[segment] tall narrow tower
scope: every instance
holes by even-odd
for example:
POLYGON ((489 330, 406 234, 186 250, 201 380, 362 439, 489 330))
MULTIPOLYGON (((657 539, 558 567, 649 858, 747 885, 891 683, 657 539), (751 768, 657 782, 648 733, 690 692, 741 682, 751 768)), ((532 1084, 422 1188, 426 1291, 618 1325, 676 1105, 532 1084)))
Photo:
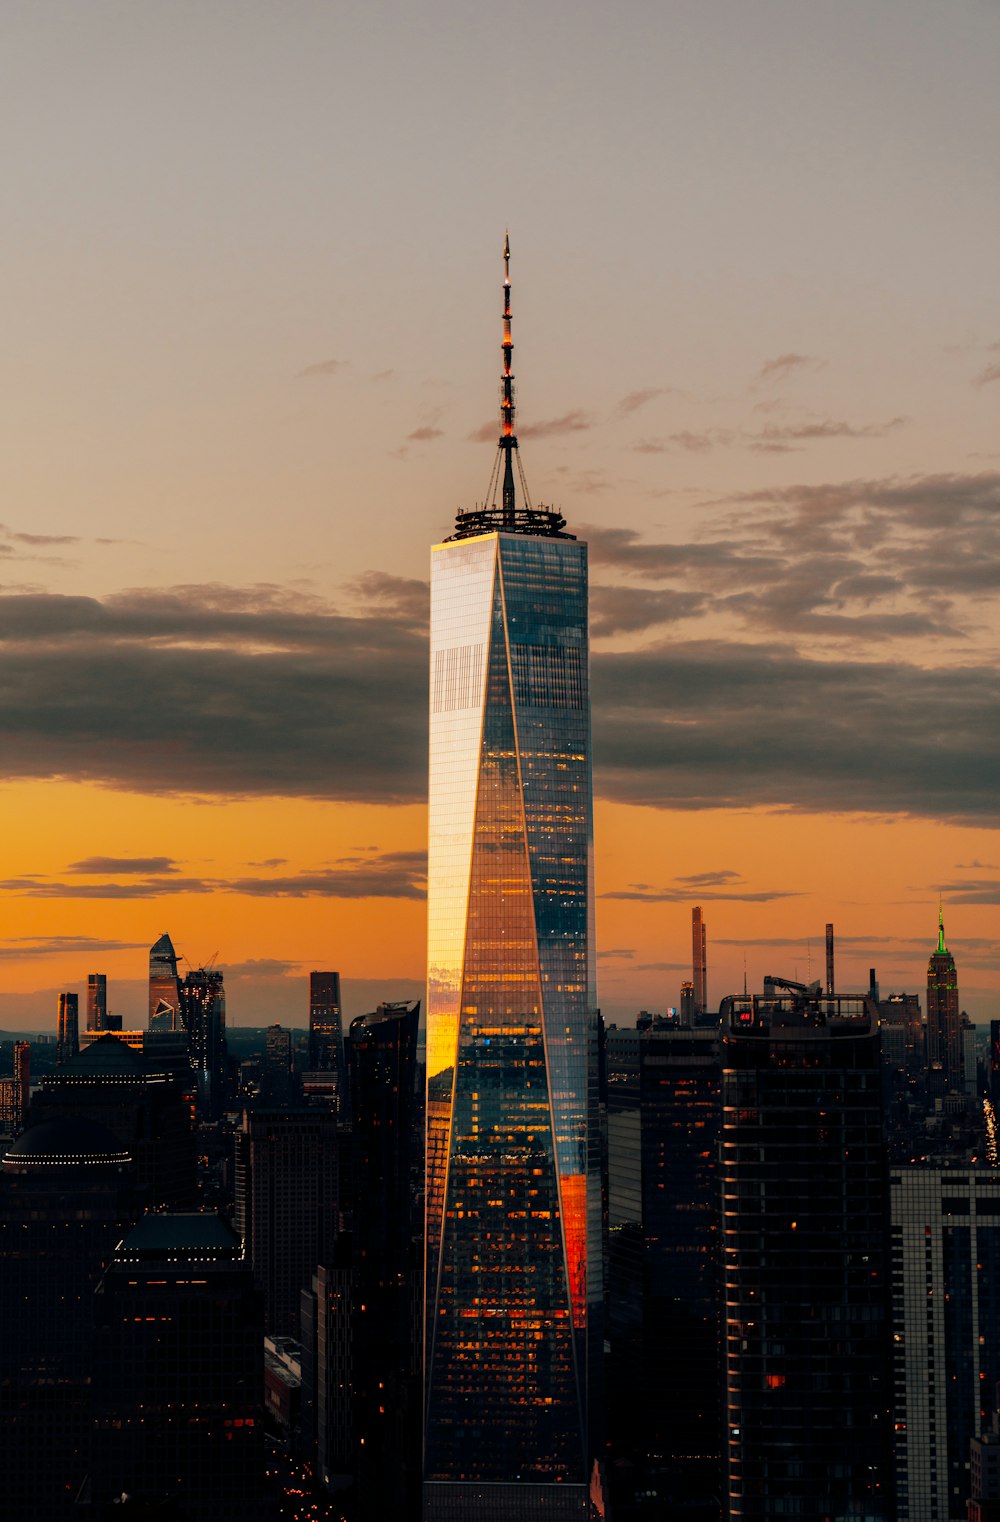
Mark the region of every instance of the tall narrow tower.
POLYGON ((530 504, 514 436, 509 247, 505 242, 501 439, 483 506, 458 514, 455 533, 432 551, 428 1005, 427 1032, 428 1111, 424 1515, 430 1521, 475 1515, 479 1522, 586 1516, 593 1396, 587 1349, 601 1348, 600 1193, 595 1079, 597 1022, 592 917, 592 823, 586 547, 569 535, 558 512, 530 504), (524 501, 515 500, 514 457, 524 501))
POLYGON ((707 946, 706 929, 701 906, 695 906, 692 911, 692 957, 695 1015, 705 1014, 707 1008, 707 946))
POLYGON ((927 1023, 929 1059, 941 1061, 949 1088, 961 1089, 963 1084, 963 1066, 962 1035, 957 974, 954 958, 946 946, 943 922, 943 909, 939 906, 939 929, 937 946, 929 958, 927 981, 927 1023))

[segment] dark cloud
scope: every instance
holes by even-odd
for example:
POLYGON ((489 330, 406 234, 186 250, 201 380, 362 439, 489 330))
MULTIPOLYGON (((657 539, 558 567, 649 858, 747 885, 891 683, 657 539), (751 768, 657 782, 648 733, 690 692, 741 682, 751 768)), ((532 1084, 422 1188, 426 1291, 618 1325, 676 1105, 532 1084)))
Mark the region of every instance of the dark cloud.
POLYGON ((678 876, 676 881, 696 887, 716 887, 736 883, 742 880, 740 872, 730 869, 719 869, 714 871, 678 876))
POLYGON ((824 361, 800 353, 788 352, 766 361, 762 365, 755 378, 756 382, 768 381, 784 379, 796 371, 821 369, 824 361))
POLYGON ((432 441, 444 436, 444 430, 430 425, 424 425, 414 430, 407 435, 408 440, 423 442, 432 441))
POLYGON ((634 948, 612 948, 606 949, 598 950, 597 955, 598 960, 626 960, 634 958, 635 954, 634 948))
POLYGON ((705 607, 706 599, 701 593, 596 585, 591 588, 591 629, 594 637, 641 631, 697 615, 705 607))
POLYGON ((298 373, 296 378, 308 378, 330 376, 336 374, 346 366, 347 361, 336 359, 329 359, 324 361, 311 364, 307 366, 298 373))
POLYGON ((396 619, 411 624, 414 628, 425 629, 429 610, 429 582, 414 578, 406 578, 371 570, 348 583, 348 591, 372 613, 388 613, 396 619))
POLYGON ((381 383, 392 379, 396 373, 391 367, 372 374, 370 378, 372 382, 381 383))
POLYGON ((976 386, 983 386, 1000 380, 1000 364, 994 364, 985 368, 975 379, 976 386))
POLYGON ((813 420, 795 424, 767 426, 757 434, 742 434, 739 439, 749 448, 765 452, 778 449, 783 451, 798 443, 827 439, 841 439, 881 438, 905 425, 906 418, 896 417, 885 422, 866 425, 854 425, 842 420, 828 419, 813 420))
POLYGON ((977 879, 943 885, 941 890, 946 897, 949 905, 1000 905, 1000 879, 977 879))
MULTIPOLYGON (((425 586, 414 580, 378 576, 360 582, 368 616, 343 615, 300 588, 185 587, 99 599, 34 594, 0 597, 0 775, 6 778, 69 778, 152 793, 223 796, 278 795, 410 803, 425 798, 427 671, 425 586)), ((868 658, 897 623, 852 624, 853 635, 868 631, 862 658, 809 659, 786 644, 670 640, 638 651, 597 652, 593 660, 596 785, 601 797, 658 806, 689 808, 766 806, 918 814, 995 825, 1000 678, 991 660, 944 667, 868 658)), ((803 563, 792 576, 780 554, 751 554, 744 543, 644 544, 631 529, 604 529, 590 535, 595 562, 614 573, 652 582, 681 576, 715 587, 810 581, 803 563)), ((60 886, 20 877, 6 889, 35 896, 145 896, 204 891, 332 895, 374 891, 415 898, 421 889, 415 865, 396 861, 365 886, 358 867, 335 864, 321 873, 216 884, 175 874, 60 886)), ((641 630, 700 607, 688 592, 641 587, 632 619, 620 589, 601 587, 595 595, 595 630, 641 630)), ((815 588, 858 574, 857 557, 838 555, 814 566, 806 600, 753 604, 754 593, 725 593, 748 621, 801 622, 817 611, 815 588)))
POLYGON ((736 645, 708 641, 665 644, 637 652, 604 652, 594 660, 595 762, 600 791, 606 796, 648 805, 684 808, 769 806, 820 810, 910 813, 996 826, 996 756, 1000 741, 1000 676, 992 664, 930 669, 902 662, 809 659, 782 645, 736 645))
POLYGON ((32 547, 41 547, 53 545, 61 545, 78 544, 84 542, 79 536, 67 535, 52 535, 15 531, 4 525, 0 524, 0 534, 11 542, 26 544, 32 547))
MULTIPOLYGON (((636 884, 627 889, 604 892, 600 896, 607 899, 657 903, 668 902, 692 902, 692 892, 691 888, 653 888, 646 885, 636 884)), ((802 895, 789 890, 767 890, 755 891, 735 890, 731 892, 699 889, 697 896, 704 901, 729 901, 753 903, 765 903, 780 899, 802 895)))
POLYGON ((68 935, 66 936, 26 937, 8 938, 0 942, 0 958, 12 960, 66 954, 94 955, 129 950, 146 950, 148 943, 68 935))
POLYGON ((129 857, 123 858, 95 856, 70 864, 66 870, 70 872, 85 875, 102 875, 106 873, 149 875, 176 874, 179 870, 175 861, 168 857, 129 857))
POLYGON ((105 600, 47 595, 0 597, 0 772, 7 777, 71 777, 156 793, 301 794, 359 800, 411 801, 422 796, 426 721, 426 641, 410 614, 397 611, 412 586, 368 586, 384 595, 370 617, 342 616, 297 589, 214 587, 126 593, 105 600))
POLYGON ((300 962, 291 961, 274 958, 258 958, 236 963, 226 963, 223 970, 226 983, 242 980, 283 979, 294 977, 304 965, 300 962))

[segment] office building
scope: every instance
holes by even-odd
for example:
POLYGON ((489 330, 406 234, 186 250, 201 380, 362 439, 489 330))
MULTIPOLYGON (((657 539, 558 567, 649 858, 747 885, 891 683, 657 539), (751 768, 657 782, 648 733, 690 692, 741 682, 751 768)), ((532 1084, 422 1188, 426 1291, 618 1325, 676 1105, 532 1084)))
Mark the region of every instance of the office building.
MULTIPOLYGON (((893 1168, 890 1178, 896 1483, 898 1522, 944 1522, 965 1517, 973 1491, 969 1445, 992 1431, 1000 1372, 1000 1176, 994 1168, 963 1166, 893 1168)), ((995 1448, 986 1457, 995 1462, 995 1448)))
POLYGON ((99 1516, 123 1495, 150 1509, 143 1514, 182 1517, 188 1522, 252 1522, 275 1513, 263 1505, 263 1332, 260 1301, 238 1240, 223 1220, 210 1214, 147 1214, 119 1243, 94 1297, 97 1340, 94 1386, 95 1428, 90 1493, 99 1516))
POLYGON ((887 1198, 877 1017, 872 1002, 860 997, 823 995, 819 984, 769 998, 736 995, 723 1001, 723 1110, 721 1155, 728 1514, 732 1522, 772 1522, 776 1518, 892 1518, 887 1334, 888 1296, 885 1233, 887 1198))
POLYGON ((92 1033, 95 1037, 76 1057, 44 1076, 32 1102, 32 1117, 35 1122, 60 1116, 85 1118, 109 1129, 133 1158, 137 1187, 147 1207, 165 1209, 192 1209, 196 1195, 196 1143, 191 1124, 190 1071, 182 1044, 179 1052, 168 1052, 164 1061, 156 1049, 157 1038, 151 1038, 147 1049, 136 1049, 112 1033, 92 1033))
POLYGON ((182 1028, 180 985, 177 970, 177 958, 170 936, 165 933, 152 946, 149 953, 148 1012, 148 1028, 152 1031, 174 1032, 182 1028))
POLYGON ((432 552, 427 1085, 426 1353, 425 1516, 433 1520, 474 1514, 482 1521, 585 1514, 599 1370, 587 1356, 601 1349, 601 1210, 596 1082, 597 1019, 592 930, 592 828, 586 547, 566 533, 562 515, 517 496, 508 245, 505 254, 500 446, 490 489, 483 507, 459 513, 454 534, 432 552))
POLYGON ((181 1007, 190 1061, 196 1081, 198 1119, 209 1122, 218 1119, 224 1106, 227 1064, 225 995, 222 970, 199 968, 188 973, 180 990, 181 1007))
POLYGON ((271 1107, 291 1106, 296 1096, 294 1079, 292 1031, 277 1024, 266 1028, 264 1058, 261 1074, 261 1101, 271 1107))
POLYGON ((264 1299, 265 1330, 270 1334, 298 1337, 301 1291, 309 1286, 316 1265, 330 1262, 339 1231, 341 1155, 344 1147, 333 1118, 318 1109, 302 1108, 290 1110, 257 1109, 244 1112, 241 1131, 237 1137, 235 1180, 236 1205, 235 1226, 245 1242, 254 1277, 264 1299))
POLYGON ((701 907, 696 905, 692 911, 692 932, 693 996, 696 1015, 703 1015, 707 1010, 707 947, 706 928, 701 907))
POLYGON ((355 1442, 357 1515, 366 1522, 417 1517, 420 1505, 422 1224, 416 1207, 420 1196, 422 1097, 418 1092, 417 1046, 419 1003, 381 1004, 375 1012, 351 1021, 348 1050, 353 1140, 351 1213, 353 1424, 355 1442))
POLYGON ((0 1080, 0 1136, 14 1138, 28 1125, 30 1096, 30 1044, 26 1041, 16 1041, 13 1050, 13 1073, 11 1077, 0 1080))
POLYGON ((5 1517, 42 1522, 69 1522, 80 1515, 75 1505, 90 1469, 91 1417, 91 1380, 94 1358, 92 1296, 105 1264, 138 1212, 128 1151, 108 1129, 81 1117, 60 1116, 32 1125, 5 1149, 0 1174, 0 1473, 3 1477, 0 1510, 5 1517))
POLYGON ((102 1031, 107 1029, 107 979, 104 973, 89 973, 87 981, 87 1031, 102 1031))
POLYGON ((927 979, 927 1028, 928 1058, 941 1064, 947 1089, 962 1091, 964 1087, 962 1029, 957 974, 954 958, 946 946, 943 922, 943 912, 939 910, 939 931, 937 945, 929 960, 927 979))
POLYGON ((309 1069, 314 1072, 334 1072, 342 1076, 344 1069, 343 1037, 340 974, 335 971, 312 971, 309 976, 309 1069))
POLYGON ((56 1059, 57 1065, 67 1062, 79 1052, 78 995, 73 992, 65 992, 58 995, 58 1014, 56 1059))
POLYGON ((629 1492, 612 1496, 616 1515, 643 1515, 640 1504, 696 1522, 718 1518, 721 1489, 721 1351, 719 1341, 719 1188, 717 1155, 721 1123, 720 1042, 717 1031, 653 1026, 644 1031, 610 1028, 606 1037, 609 1248, 608 1254, 609 1434, 615 1458, 629 1460, 620 1473, 630 1481, 629 1492))

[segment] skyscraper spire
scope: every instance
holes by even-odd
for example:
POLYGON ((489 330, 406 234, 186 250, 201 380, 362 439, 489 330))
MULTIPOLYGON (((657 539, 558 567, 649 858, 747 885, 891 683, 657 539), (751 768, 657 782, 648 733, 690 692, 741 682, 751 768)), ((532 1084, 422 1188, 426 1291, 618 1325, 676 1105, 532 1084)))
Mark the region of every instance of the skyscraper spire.
POLYGON ((946 952, 947 948, 945 942, 943 920, 943 905, 939 898, 939 932, 937 950, 939 952, 946 952))
POLYGON ((502 495, 503 509, 503 526, 505 530, 513 530, 515 522, 515 489, 513 471, 513 451, 519 447, 514 430, 514 418, 515 414, 513 376, 511 367, 513 347, 511 332, 510 285, 509 267, 510 255, 509 233, 505 233, 503 296, 504 300, 502 352, 501 428, 499 446, 504 455, 504 469, 502 495))
POLYGON ((500 436, 486 495, 482 503, 469 510, 458 509, 453 539, 473 537, 490 532, 518 533, 535 536, 573 539, 566 531, 566 520, 558 509, 540 504, 533 505, 529 494, 515 430, 515 396, 512 360, 513 355, 509 234, 505 234, 504 253, 502 365, 500 395, 500 436), (520 485, 521 501, 518 506, 515 482, 515 456, 517 479, 520 485), (502 499, 497 503, 498 490, 502 499))

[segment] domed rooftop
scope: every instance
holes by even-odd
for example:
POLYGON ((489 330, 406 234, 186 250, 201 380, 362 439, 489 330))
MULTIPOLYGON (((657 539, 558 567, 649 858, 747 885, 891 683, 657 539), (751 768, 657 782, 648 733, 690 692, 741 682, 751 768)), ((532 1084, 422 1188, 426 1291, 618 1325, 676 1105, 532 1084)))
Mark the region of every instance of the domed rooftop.
POLYGON ((124 1041, 110 1033, 85 1046, 72 1058, 51 1074, 53 1082, 64 1078, 89 1077, 134 1077, 140 1081, 145 1077, 146 1067, 142 1055, 134 1050, 124 1041))
POLYGON ((4 1172, 28 1173, 45 1168, 121 1168, 131 1163, 131 1153, 109 1129, 89 1119, 73 1116, 57 1116, 28 1128, 8 1147, 3 1156, 4 1172))

